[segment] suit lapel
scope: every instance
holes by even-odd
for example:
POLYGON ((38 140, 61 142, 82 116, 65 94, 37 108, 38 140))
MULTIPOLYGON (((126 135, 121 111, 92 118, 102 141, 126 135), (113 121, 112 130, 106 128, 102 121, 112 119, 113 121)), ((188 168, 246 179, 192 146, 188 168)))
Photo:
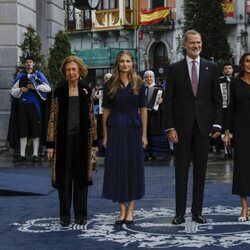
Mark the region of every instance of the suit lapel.
POLYGON ((197 93, 198 96, 199 91, 202 87, 202 86, 204 83, 204 76, 206 75, 205 72, 207 70, 207 66, 204 60, 201 58, 200 63, 199 79, 199 83, 197 93))

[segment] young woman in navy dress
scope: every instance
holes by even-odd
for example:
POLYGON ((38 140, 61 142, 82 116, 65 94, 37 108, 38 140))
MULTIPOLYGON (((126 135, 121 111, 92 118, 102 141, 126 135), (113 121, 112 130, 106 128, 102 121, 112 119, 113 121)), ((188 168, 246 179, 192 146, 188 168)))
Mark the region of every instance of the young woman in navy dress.
POLYGON ((117 56, 115 65, 112 73, 112 77, 104 84, 103 108, 103 146, 106 147, 105 166, 103 189, 103 198, 110 199, 114 202, 118 202, 120 212, 116 224, 120 225, 124 223, 129 224, 133 223, 133 213, 136 199, 141 199, 145 192, 144 169, 144 155, 143 150, 147 145, 147 114, 145 92, 145 87, 141 79, 136 73, 134 68, 133 57, 131 53, 127 51, 121 51, 117 56))

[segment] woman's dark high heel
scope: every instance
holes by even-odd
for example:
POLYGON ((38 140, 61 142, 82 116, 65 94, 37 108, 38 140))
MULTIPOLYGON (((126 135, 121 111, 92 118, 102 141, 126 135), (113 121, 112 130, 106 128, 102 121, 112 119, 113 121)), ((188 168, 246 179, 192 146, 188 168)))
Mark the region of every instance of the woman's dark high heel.
POLYGON ((134 221, 132 220, 127 220, 125 219, 124 221, 126 225, 130 225, 134 223, 134 221))
POLYGON ((126 219, 127 215, 125 218, 125 220, 124 220, 126 225, 130 225, 134 223, 133 218, 133 213, 132 215, 132 219, 130 220, 126 219))

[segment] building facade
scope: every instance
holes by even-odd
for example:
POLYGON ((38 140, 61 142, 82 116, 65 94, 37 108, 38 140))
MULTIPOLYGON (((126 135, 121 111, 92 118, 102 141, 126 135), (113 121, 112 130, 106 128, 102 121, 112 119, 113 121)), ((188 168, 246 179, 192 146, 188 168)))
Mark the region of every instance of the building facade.
POLYGON ((21 51, 19 47, 22 43, 24 38, 23 35, 28 25, 32 25, 34 27, 41 39, 42 45, 42 52, 47 59, 48 55, 48 50, 51 45, 53 45, 55 34, 60 30, 64 30, 64 21, 65 21, 63 0, 57 0, 44 1, 38 0, 0 0, 0 34, 1 32, 0 41, 0 98, 1 102, 0 109, 0 145, 4 145, 6 142, 10 111, 10 90, 13 80, 13 74, 15 73, 16 67, 19 63, 19 56, 21 55, 21 51))
MULTIPOLYGON (((101 0, 97 10, 83 9, 85 10, 78 9, 71 5, 71 1, 67 1, 67 6, 66 10, 67 16, 66 26, 70 39, 72 48, 78 56, 82 57, 89 69, 89 76, 90 80, 95 82, 101 81, 102 77, 105 73, 110 72, 113 66, 116 55, 122 49, 130 50, 136 59, 137 68, 140 72, 149 68, 153 68, 159 71, 163 77, 165 66, 172 60, 174 47, 173 40, 174 35, 178 29, 179 24, 175 24, 177 15, 177 9, 182 5, 176 4, 176 0, 148 1, 117 0, 105 1, 101 0), (149 11, 160 6, 167 6, 171 12, 159 23, 142 27, 140 24, 140 14, 142 10, 149 11)), ((178 12, 181 13, 181 8, 178 12)))
MULTIPOLYGON (((90 81, 98 81, 108 71, 112 69, 114 58, 113 58, 120 49, 130 49, 136 57, 137 68, 139 72, 148 69, 153 69, 159 78, 164 78, 166 66, 170 63, 180 60, 183 56, 181 52, 182 27, 184 19, 183 12, 183 0, 109 0, 111 1, 100 0, 100 4, 96 10, 85 9, 81 10, 73 7, 68 0, 67 24, 66 29, 70 37, 72 48, 76 54, 83 58, 90 69, 90 81), (145 13, 149 13, 165 7, 169 10, 168 14, 160 22, 144 25, 140 22, 140 18, 145 13)), ((231 49, 233 61, 237 64, 242 53, 248 49, 248 37, 250 6, 250 1, 240 0, 225 0, 225 2, 230 9, 225 11, 225 19, 228 31, 228 39, 231 49)))

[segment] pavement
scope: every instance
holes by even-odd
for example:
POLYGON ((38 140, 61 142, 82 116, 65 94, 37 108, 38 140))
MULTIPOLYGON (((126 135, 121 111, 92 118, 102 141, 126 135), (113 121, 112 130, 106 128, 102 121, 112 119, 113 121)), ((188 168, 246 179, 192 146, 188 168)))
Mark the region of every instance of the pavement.
POLYGON ((62 250, 73 249, 187 249, 203 249, 207 250, 222 249, 250 249, 250 221, 238 223, 237 219, 240 213, 240 202, 238 197, 231 194, 233 161, 231 160, 224 161, 221 154, 211 153, 209 157, 206 182, 203 214, 209 223, 203 225, 197 224, 191 220, 190 210, 192 179, 192 171, 190 171, 188 198, 188 207, 186 213, 186 223, 177 226, 170 224, 175 212, 174 173, 173 158, 169 156, 155 162, 147 162, 145 167, 146 189, 146 194, 144 198, 136 202, 136 207, 134 215, 134 224, 130 225, 115 226, 114 223, 118 214, 118 204, 101 198, 103 175, 104 170, 103 159, 99 159, 97 167, 93 177, 94 185, 89 188, 88 211, 88 223, 84 226, 80 226, 73 223, 66 227, 59 224, 58 211, 58 198, 57 191, 51 187, 51 172, 50 163, 44 159, 39 163, 28 162, 23 164, 13 162, 13 152, 7 149, 0 152, 0 250, 25 250, 58 249, 62 250))

